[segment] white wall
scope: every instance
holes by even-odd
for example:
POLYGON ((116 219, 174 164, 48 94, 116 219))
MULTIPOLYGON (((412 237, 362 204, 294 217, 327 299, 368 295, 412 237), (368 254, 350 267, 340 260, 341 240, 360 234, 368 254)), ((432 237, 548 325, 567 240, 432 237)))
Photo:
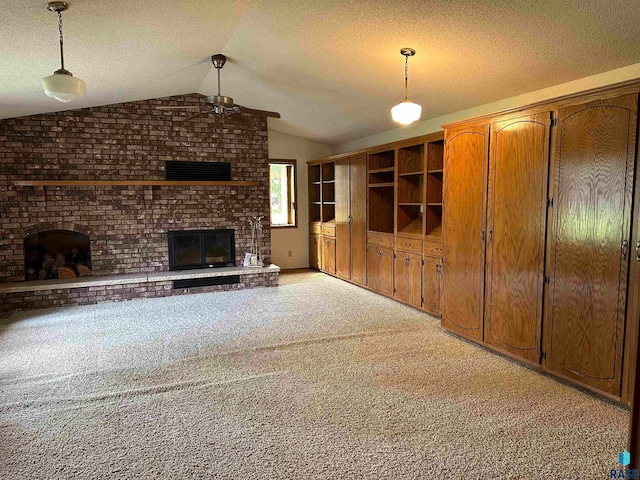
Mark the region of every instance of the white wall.
MULTIPOLYGON (((410 126, 395 129, 334 146, 333 153, 337 154, 397 141, 404 139, 436 132, 442 130, 441 125, 474 117, 489 114, 538 102, 573 93, 634 79, 640 78, 640 63, 558 85, 517 96, 508 98, 462 111, 416 123, 410 126)), ((428 111, 428 105, 422 105, 424 111, 428 111)))
POLYGON ((279 229, 274 227, 271 231, 271 246, 272 262, 283 269, 304 268, 309 267, 308 237, 309 233, 308 226, 308 204, 307 161, 329 156, 332 149, 328 146, 272 130, 268 130, 268 146, 269 158, 276 159, 295 159, 297 163, 296 180, 297 184, 298 218, 298 227, 279 229))

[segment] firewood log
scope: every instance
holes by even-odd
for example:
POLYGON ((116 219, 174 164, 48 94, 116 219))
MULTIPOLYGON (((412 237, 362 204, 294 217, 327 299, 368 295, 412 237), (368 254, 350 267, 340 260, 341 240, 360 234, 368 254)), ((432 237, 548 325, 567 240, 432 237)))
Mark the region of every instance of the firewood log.
POLYGON ((77 269, 80 277, 87 276, 91 276, 92 274, 92 270, 88 267, 84 265, 77 265, 77 269))
POLYGON ((77 276, 73 269, 66 267, 62 267, 58 268, 58 278, 63 279, 77 278, 77 276))

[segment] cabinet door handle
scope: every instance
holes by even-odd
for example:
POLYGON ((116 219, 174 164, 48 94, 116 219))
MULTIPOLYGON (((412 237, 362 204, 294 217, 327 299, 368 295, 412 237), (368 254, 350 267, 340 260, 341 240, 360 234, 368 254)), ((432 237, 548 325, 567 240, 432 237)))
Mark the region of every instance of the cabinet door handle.
POLYGON ((481 242, 484 243, 485 241, 485 231, 483 228, 481 231, 481 242))
POLYGON ((622 243, 622 252, 623 260, 625 260, 627 259, 629 243, 628 240, 624 239, 622 243))
POLYGON ((490 229, 488 235, 488 239, 489 243, 493 243, 493 231, 494 230, 490 229))
POLYGON ((640 241, 638 241, 636 245, 636 260, 639 261, 640 261, 640 241))

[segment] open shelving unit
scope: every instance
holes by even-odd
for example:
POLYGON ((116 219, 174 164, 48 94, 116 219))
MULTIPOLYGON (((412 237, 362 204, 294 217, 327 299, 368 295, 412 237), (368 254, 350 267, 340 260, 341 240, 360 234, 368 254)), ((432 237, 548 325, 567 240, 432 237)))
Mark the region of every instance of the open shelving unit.
POLYGON ((418 144, 398 147, 397 191, 397 231, 398 235, 417 236, 422 236, 424 231, 425 192, 425 146, 423 142, 418 144))
POLYGON ((321 220, 323 224, 328 223, 335 223, 335 163, 332 162, 321 164, 322 171, 321 186, 321 191, 322 213, 321 220))
POLYGON ((426 216, 425 234, 428 240, 442 241, 443 196, 443 176, 444 140, 436 140, 426 143, 426 161, 427 167, 426 182, 426 206, 425 208, 426 216))
POLYGON ((368 207, 369 231, 385 233, 394 233, 395 172, 395 149, 378 152, 369 153, 368 158, 368 194, 369 198, 368 207))
POLYGON ((321 165, 308 166, 308 180, 309 186, 308 190, 309 194, 309 222, 321 222, 321 207, 322 203, 321 188, 321 165))

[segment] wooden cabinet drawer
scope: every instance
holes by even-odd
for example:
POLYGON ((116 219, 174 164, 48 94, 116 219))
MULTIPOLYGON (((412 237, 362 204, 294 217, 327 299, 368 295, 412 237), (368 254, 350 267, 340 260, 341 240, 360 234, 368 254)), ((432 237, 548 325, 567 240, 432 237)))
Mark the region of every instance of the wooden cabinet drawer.
POLYGON ((322 225, 319 223, 315 223, 315 222, 310 224, 310 233, 313 234, 321 234, 322 232, 322 225))
POLYGON ((327 226, 323 225, 322 228, 322 235, 327 236, 335 237, 335 227, 333 226, 327 226))
POLYGON ((384 246, 389 247, 393 247, 394 241, 394 237, 391 235, 378 234, 369 232, 367 238, 368 243, 374 245, 384 246))
POLYGON ((399 251, 418 253, 422 253, 423 244, 422 240, 413 239, 398 237, 396 237, 395 242, 395 249, 399 251))
POLYGON ((425 255, 434 256, 442 258, 443 254, 443 245, 439 243, 424 241, 423 252, 425 255))

